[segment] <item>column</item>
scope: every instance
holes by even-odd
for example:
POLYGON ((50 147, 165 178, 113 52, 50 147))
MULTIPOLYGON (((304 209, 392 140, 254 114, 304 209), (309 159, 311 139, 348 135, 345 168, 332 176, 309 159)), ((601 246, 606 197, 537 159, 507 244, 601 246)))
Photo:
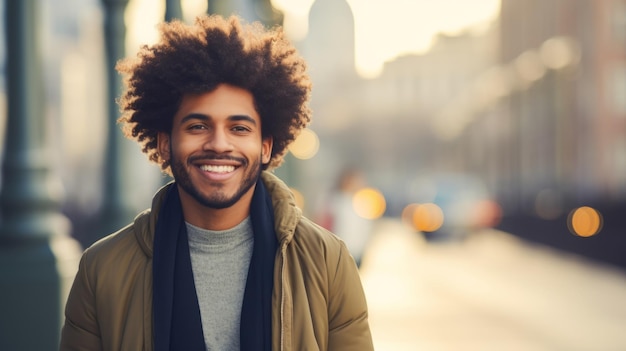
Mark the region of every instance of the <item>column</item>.
POLYGON ((39 1, 33 0, 5 1, 5 21, 7 37, 7 95, 8 109, 5 152, 2 169, 2 187, 0 197, 0 331, 0 350, 57 350, 63 317, 63 306, 76 271, 81 251, 79 244, 70 237, 70 222, 60 211, 63 190, 60 180, 52 170, 49 155, 51 151, 46 142, 46 126, 39 41, 39 1))
POLYGON ((126 27, 124 21, 124 13, 129 0, 102 0, 105 12, 105 35, 107 82, 107 93, 105 97, 107 102, 108 128, 107 153, 105 159, 105 168, 104 201, 100 224, 95 239, 111 233, 130 223, 136 214, 128 199, 132 192, 126 185, 128 177, 133 176, 126 171, 129 162, 127 158, 130 152, 135 151, 131 148, 137 148, 131 141, 125 138, 117 122, 119 115, 119 110, 116 100, 122 92, 123 85, 122 78, 115 69, 116 62, 125 57, 125 47, 126 27))
POLYGON ((184 21, 181 3, 180 0, 166 0, 166 5, 165 20, 168 22, 174 20, 172 19, 177 19, 183 21, 184 21))

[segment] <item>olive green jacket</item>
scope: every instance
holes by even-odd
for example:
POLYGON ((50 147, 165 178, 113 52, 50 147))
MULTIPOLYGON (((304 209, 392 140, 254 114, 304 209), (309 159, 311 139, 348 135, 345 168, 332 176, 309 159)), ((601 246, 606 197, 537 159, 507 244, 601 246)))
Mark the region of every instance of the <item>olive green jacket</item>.
MULTIPOLYGON (((275 259, 272 305, 272 350, 289 351, 320 350, 373 350, 365 298, 357 268, 344 244, 335 236, 304 217, 296 206, 291 192, 283 182, 269 172, 262 172, 262 178, 272 198, 275 214, 275 228, 280 246, 275 259)), ((65 310, 66 318, 61 337, 61 350, 125 350, 130 351, 153 350, 152 295, 152 259, 153 239, 157 218, 165 193, 165 186, 155 195, 151 210, 147 210, 137 216, 132 224, 98 241, 84 252, 65 310)))

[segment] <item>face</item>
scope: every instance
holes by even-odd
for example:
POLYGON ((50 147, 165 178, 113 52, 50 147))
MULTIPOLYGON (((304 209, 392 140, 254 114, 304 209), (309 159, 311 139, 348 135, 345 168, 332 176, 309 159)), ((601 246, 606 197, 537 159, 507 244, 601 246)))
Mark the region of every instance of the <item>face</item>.
POLYGON ((251 199, 254 186, 260 174, 262 164, 269 162, 271 154, 272 138, 262 139, 261 130, 261 120, 254 106, 253 96, 249 91, 229 85, 221 84, 212 92, 184 96, 174 119, 171 134, 160 133, 158 139, 159 153, 169 160, 174 178, 181 191, 181 200, 188 197, 203 207, 218 209, 228 208, 238 203, 242 198, 251 199))

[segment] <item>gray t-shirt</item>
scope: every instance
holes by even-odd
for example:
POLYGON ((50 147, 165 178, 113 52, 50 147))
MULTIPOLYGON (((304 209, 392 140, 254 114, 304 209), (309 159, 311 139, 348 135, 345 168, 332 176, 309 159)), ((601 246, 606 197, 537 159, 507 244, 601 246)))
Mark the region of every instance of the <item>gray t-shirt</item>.
POLYGON ((192 267, 196 290, 201 316, 204 337, 207 350, 240 350, 240 324, 241 310, 248 271, 253 249, 253 232, 249 217, 233 228, 222 231, 210 231, 186 223, 192 267))

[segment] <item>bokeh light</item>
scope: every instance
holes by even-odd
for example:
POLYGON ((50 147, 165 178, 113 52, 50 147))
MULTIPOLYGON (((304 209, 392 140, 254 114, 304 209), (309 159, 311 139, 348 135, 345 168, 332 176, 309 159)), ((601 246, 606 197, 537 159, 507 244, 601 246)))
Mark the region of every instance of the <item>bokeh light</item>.
POLYGON ((416 203, 411 203, 404 207, 404 208, 401 213, 401 219, 402 223, 410 228, 415 229, 416 229, 415 226, 413 218, 416 208, 420 205, 416 203))
POLYGON ((555 69, 561 69, 571 65, 577 64, 580 59, 580 48, 578 43, 573 38, 563 37, 554 37, 545 41, 540 48, 541 59, 548 68, 555 69))
POLYGON ((496 201, 490 200, 482 200, 477 202, 474 206, 474 226, 481 228, 486 228, 493 227, 497 226, 500 222, 502 217, 502 210, 500 206, 496 201))
POLYGON ((293 143, 289 145, 289 150, 296 158, 304 160, 309 159, 315 156, 319 149, 319 139, 316 133, 311 130, 307 128, 302 130, 300 134, 293 143))
POLYGON ((353 197, 353 202, 354 212, 361 217, 368 219, 376 219, 381 217, 384 213, 386 209, 386 202, 382 193, 376 189, 372 188, 363 188, 356 192, 353 197))
POLYGON ((526 82, 533 82, 540 79, 544 76, 546 72, 546 68, 541 60, 540 56, 538 52, 534 50, 529 50, 524 52, 517 57, 514 63, 518 74, 520 79, 526 82))
POLYGON ((590 237, 599 233, 602 228, 603 222, 601 214, 596 210, 587 206, 583 206, 572 211, 568 217, 568 226, 572 234, 582 237, 590 237))
POLYGON ((438 230, 443 225, 444 219, 444 215, 442 209, 434 203, 426 203, 424 204, 420 204, 416 206, 413 215, 413 222, 414 226, 418 231, 427 232, 432 232, 438 230))

